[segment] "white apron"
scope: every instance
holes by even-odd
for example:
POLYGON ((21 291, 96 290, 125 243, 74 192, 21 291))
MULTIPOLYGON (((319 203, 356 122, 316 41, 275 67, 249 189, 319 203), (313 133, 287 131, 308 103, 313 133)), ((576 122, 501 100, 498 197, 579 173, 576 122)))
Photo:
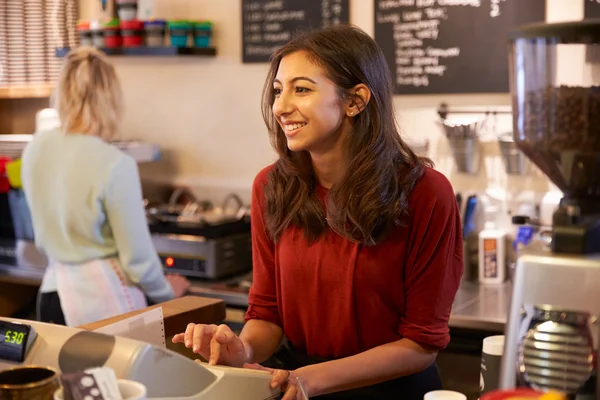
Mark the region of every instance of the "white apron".
POLYGON ((147 307, 147 300, 142 290, 129 281, 123 271, 117 258, 109 258, 94 260, 80 264, 66 264, 53 261, 48 268, 53 268, 56 276, 57 291, 67 326, 75 327, 147 307))

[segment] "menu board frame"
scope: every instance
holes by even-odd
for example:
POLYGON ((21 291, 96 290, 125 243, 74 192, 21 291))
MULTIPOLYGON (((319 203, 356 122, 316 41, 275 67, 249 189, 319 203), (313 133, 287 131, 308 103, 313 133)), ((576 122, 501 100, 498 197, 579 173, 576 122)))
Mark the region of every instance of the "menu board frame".
POLYGON ((600 2, 597 0, 584 0, 584 19, 596 19, 600 18, 600 2))
POLYGON ((546 14, 546 0, 374 0, 374 36, 384 53, 393 77, 395 95, 509 93, 508 73, 508 32, 519 25, 536 22, 544 22, 546 14))
POLYGON ((349 0, 242 0, 242 63, 264 63, 268 62, 272 53, 278 48, 290 40, 297 34, 307 30, 316 29, 330 25, 349 24, 350 20, 350 13, 349 0))

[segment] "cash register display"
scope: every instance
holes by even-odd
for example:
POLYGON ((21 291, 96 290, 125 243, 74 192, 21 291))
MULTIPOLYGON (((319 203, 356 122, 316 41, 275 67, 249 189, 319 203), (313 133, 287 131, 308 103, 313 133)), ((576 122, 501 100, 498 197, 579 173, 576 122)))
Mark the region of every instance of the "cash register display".
POLYGON ((35 336, 35 333, 30 325, 15 323, 4 321, 0 321, 0 359, 2 360, 20 363, 24 361, 26 356, 27 351, 35 336))

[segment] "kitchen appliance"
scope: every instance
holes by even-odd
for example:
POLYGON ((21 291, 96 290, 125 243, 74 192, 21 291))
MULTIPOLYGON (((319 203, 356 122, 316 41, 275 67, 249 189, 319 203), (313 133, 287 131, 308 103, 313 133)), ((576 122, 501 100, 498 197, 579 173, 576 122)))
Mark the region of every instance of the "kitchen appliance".
POLYGON ((600 305, 600 86, 600 67, 598 53, 600 38, 600 19, 565 23, 528 25, 515 30, 510 36, 510 78, 513 103, 513 123, 515 144, 564 194, 553 216, 551 244, 535 242, 520 251, 515 270, 513 292, 505 334, 506 338, 501 375, 501 388, 508 389, 517 386, 525 386, 544 391, 557 388, 576 400, 600 398, 600 382, 597 378, 597 369, 600 305))
POLYGON ((280 390, 270 388, 271 374, 261 371, 220 366, 210 367, 206 364, 197 362, 165 348, 122 337, 106 335, 74 328, 32 321, 0 318, 0 371, 23 365, 33 365, 49 367, 61 373, 69 373, 102 366, 113 368, 118 379, 127 379, 136 381, 146 385, 148 399, 223 400, 233 399, 264 400, 279 398, 280 390))
POLYGON ((12 215, 8 193, 0 193, 0 263, 16 263, 16 237, 15 228, 12 215))
POLYGON ((238 196, 233 194, 226 197, 221 207, 215 209, 208 203, 203 204, 193 201, 183 205, 170 204, 147 209, 148 221, 153 242, 166 271, 196 278, 217 279, 248 271, 252 268, 250 222, 246 209, 238 196), (232 202, 236 203, 233 209, 227 205, 232 202))

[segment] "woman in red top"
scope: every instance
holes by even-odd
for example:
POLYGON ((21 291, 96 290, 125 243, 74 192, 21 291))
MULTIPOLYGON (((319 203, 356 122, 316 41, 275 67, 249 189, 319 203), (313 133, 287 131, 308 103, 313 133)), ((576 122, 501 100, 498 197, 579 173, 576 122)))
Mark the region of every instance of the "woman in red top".
POLYGON ((426 392, 442 388, 435 362, 436 354, 449 343, 448 319, 463 270, 461 224, 453 189, 445 177, 431 168, 428 160, 417 157, 398 135, 394 117, 392 83, 384 55, 371 37, 357 28, 339 26, 309 33, 289 42, 274 54, 263 94, 263 114, 279 161, 261 171, 254 180, 252 200, 253 280, 244 329, 238 338, 226 325, 189 325, 185 333, 175 336, 173 342, 183 342, 211 362, 237 366, 269 360, 274 384, 286 388, 285 399, 294 399, 299 392, 296 382, 300 379, 310 397, 331 394, 321 398, 385 398, 422 399, 426 392))

